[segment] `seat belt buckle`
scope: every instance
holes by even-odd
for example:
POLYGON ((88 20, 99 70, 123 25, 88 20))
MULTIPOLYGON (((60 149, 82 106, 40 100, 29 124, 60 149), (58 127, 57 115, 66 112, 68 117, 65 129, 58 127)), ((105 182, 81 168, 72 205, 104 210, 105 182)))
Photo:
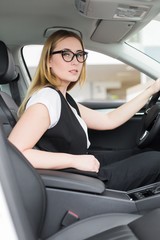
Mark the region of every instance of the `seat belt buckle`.
POLYGON ((79 220, 79 216, 75 213, 70 210, 68 210, 63 219, 61 225, 63 226, 61 227, 66 227, 78 221, 79 220))

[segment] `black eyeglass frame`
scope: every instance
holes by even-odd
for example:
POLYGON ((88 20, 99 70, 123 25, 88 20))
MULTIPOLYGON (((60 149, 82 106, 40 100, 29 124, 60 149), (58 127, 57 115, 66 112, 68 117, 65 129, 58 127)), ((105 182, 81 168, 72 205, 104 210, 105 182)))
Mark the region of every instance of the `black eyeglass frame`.
POLYGON ((88 52, 84 51, 82 51, 75 53, 70 50, 58 50, 60 51, 55 51, 51 52, 51 55, 57 54, 61 54, 62 57, 65 62, 71 62, 74 58, 75 56, 77 60, 79 63, 84 63, 86 60, 88 56, 88 52), (69 59, 69 61, 65 59, 63 54, 69 52, 73 54, 73 55, 71 59, 70 61, 69 59), (84 60, 83 61, 79 61, 78 57, 80 53, 83 53, 84 60))

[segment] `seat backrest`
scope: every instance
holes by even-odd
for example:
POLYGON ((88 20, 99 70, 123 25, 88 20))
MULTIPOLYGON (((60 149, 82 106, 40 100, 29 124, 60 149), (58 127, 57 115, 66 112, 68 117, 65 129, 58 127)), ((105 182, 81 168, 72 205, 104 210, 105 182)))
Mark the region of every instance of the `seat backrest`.
POLYGON ((40 239, 41 231, 44 223, 46 207, 46 191, 42 180, 37 172, 30 164, 20 152, 8 141, 4 133, 2 125, 0 123, 0 181, 4 190, 8 204, 10 209, 11 215, 14 219, 14 223, 17 231, 19 235, 19 239, 28 240, 36 240, 40 239))
MULTIPOLYGON (((15 81, 18 77, 18 72, 17 74, 16 68, 13 57, 10 51, 7 47, 4 42, 0 41, 0 85, 9 84, 10 84, 15 81)), ((17 116, 18 106, 10 95, 4 92, 0 91, 0 120, 3 124, 5 127, 5 131, 7 135, 8 135, 15 124, 17 120, 17 116)))

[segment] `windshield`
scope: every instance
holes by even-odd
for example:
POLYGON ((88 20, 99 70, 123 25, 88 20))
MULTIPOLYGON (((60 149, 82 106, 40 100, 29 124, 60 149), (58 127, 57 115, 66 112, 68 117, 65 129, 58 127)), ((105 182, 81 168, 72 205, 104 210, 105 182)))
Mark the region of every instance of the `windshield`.
POLYGON ((127 43, 132 46, 143 52, 152 58, 159 62, 160 62, 160 23, 160 15, 157 16, 157 17, 148 24, 140 31, 127 40, 127 43))

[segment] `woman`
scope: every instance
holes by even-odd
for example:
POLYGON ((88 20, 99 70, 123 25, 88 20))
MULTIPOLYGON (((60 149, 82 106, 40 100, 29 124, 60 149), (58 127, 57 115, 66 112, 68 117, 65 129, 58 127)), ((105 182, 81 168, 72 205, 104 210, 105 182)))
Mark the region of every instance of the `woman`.
POLYGON ((87 52, 85 52, 82 40, 77 34, 64 30, 59 30, 51 35, 45 43, 37 71, 29 89, 27 95, 19 109, 20 118, 10 135, 9 139, 24 155, 35 168, 42 169, 61 169, 72 168, 80 170, 98 173, 99 177, 106 181, 107 188, 126 190, 156 181, 160 179, 160 154, 157 152, 152 152, 152 160, 146 158, 145 153, 139 154, 113 164, 100 168, 100 159, 91 154, 86 154, 90 144, 87 132, 87 128, 99 130, 108 130, 113 129, 123 124, 145 105, 148 100, 152 95, 160 90, 160 81, 159 79, 142 93, 132 100, 113 111, 106 114, 99 113, 75 102, 67 92, 74 87, 75 84, 84 82, 86 71, 85 61, 87 57, 87 52), (33 147, 37 145, 38 149, 33 147), (131 178, 130 174, 134 175, 131 178))

